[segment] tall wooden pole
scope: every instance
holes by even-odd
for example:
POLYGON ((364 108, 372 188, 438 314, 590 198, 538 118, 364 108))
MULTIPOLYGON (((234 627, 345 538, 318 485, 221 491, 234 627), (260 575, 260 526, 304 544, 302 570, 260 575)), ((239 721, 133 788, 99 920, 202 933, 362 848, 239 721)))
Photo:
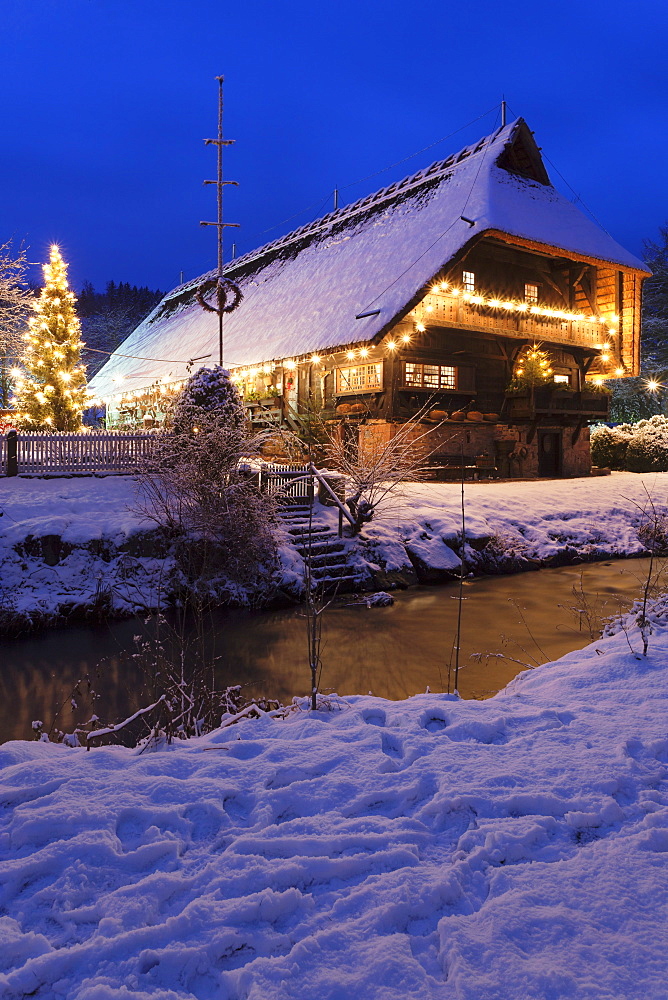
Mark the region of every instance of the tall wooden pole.
POLYGON ((217 149, 217 180, 205 180, 204 184, 215 184, 217 188, 217 222, 200 222, 204 226, 215 226, 217 230, 217 306, 213 311, 218 312, 218 348, 219 364, 223 366, 224 352, 223 324, 224 312, 231 310, 225 308, 227 295, 226 280, 223 273, 224 267, 224 251, 223 236, 224 228, 239 228, 238 224, 224 223, 223 218, 223 191, 225 184, 238 186, 237 181, 227 181, 223 179, 223 147, 234 144, 235 140, 227 140, 223 138, 223 121, 224 103, 223 92, 224 76, 216 76, 219 85, 218 100, 218 122, 217 139, 205 139, 205 145, 215 145, 217 149))

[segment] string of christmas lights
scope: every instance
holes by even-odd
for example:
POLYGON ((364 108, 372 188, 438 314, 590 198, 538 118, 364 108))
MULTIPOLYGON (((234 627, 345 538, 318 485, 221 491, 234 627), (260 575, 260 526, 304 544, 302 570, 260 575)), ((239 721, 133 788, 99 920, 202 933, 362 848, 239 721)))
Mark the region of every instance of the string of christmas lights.
MULTIPOLYGON (((517 314, 561 321, 594 324, 608 337, 614 337, 618 333, 619 316, 615 314, 608 316, 596 316, 582 312, 555 308, 540 304, 495 296, 486 296, 443 281, 433 285, 430 290, 433 295, 445 295, 468 304, 517 314)), ((326 359, 342 357, 351 362, 364 362, 372 352, 368 346, 330 351, 323 355, 317 353, 249 366, 237 366, 232 371, 230 380, 241 386, 248 387, 260 377, 273 375, 277 370, 281 370, 289 376, 301 366, 321 366, 326 359)), ((416 320, 414 324, 414 334, 405 333, 396 338, 390 337, 380 345, 390 354, 412 342, 414 336, 425 332, 427 328, 424 322, 416 320)), ((118 394, 114 397, 117 402, 128 402, 155 391, 154 387, 158 382, 144 389, 118 394)), ((607 364, 611 361, 614 346, 607 340, 597 346, 600 361, 607 364)), ((426 315, 435 311, 427 296, 416 311, 426 315)), ((172 382, 166 377, 161 382, 169 384, 169 392, 178 391, 186 382, 181 379, 172 382)), ((625 368, 619 365, 609 377, 622 377, 625 373, 625 368)), ((601 383, 606 376, 593 376, 592 381, 601 383)))

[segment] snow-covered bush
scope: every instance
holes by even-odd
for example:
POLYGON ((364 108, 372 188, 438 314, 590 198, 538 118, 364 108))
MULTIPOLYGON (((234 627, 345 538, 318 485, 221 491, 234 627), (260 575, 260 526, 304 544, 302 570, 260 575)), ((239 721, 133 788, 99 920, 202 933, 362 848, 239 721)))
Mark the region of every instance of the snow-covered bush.
POLYGON ((596 465, 635 472, 668 471, 668 419, 662 415, 656 415, 648 419, 642 420, 634 424, 622 424, 614 428, 602 427, 593 428, 591 434, 591 445, 592 459, 596 465))
POLYGON ((619 470, 625 469, 626 451, 632 435, 620 427, 611 428, 606 425, 599 425, 591 429, 590 443, 592 460, 595 466, 619 470))
POLYGON ((255 449, 246 427, 241 400, 226 371, 219 367, 201 371, 192 376, 174 407, 173 432, 162 435, 155 453, 138 478, 139 511, 163 526, 175 537, 175 550, 188 588, 208 582, 229 583, 236 587, 258 587, 270 576, 275 557, 273 530, 274 513, 270 498, 260 493, 254 477, 245 470, 241 460, 255 449))
POLYGON ((668 471, 668 419, 661 415, 655 415, 647 420, 643 420, 632 426, 633 433, 628 445, 626 455, 626 470, 634 472, 668 471))
POLYGON ((191 376, 175 402, 171 423, 176 433, 189 433, 197 428, 205 418, 208 422, 245 436, 245 415, 242 400, 236 388, 230 379, 229 372, 220 366, 215 366, 211 369, 201 368, 191 376))

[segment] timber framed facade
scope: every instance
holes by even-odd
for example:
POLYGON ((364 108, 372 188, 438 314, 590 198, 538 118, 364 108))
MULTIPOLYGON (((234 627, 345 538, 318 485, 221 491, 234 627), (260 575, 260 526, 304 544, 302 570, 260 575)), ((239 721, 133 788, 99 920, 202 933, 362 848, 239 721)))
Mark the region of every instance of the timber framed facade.
MULTIPOLYGON (((641 291, 647 269, 554 189, 531 132, 521 118, 451 157, 235 261, 225 272, 244 294, 240 307, 225 320, 225 361, 246 400, 250 420, 257 424, 276 422, 297 426, 300 414, 318 409, 328 418, 345 424, 360 446, 392 436, 396 423, 422 413, 427 422, 450 416, 440 430, 443 452, 458 451, 506 476, 579 475, 589 472, 588 423, 608 415, 604 381, 638 373, 641 291), (526 393, 508 391, 520 352, 536 343, 550 355, 555 384, 526 393)), ((206 275, 171 292, 121 347, 123 354, 142 355, 144 362, 112 357, 92 383, 115 417, 142 417, 142 400, 152 399, 154 419, 159 422, 161 398, 182 378, 188 357, 212 356, 216 339, 213 320, 196 303, 196 292, 212 275, 206 275), (149 358, 178 358, 170 371, 149 358), (125 392, 110 383, 137 378, 125 392)))

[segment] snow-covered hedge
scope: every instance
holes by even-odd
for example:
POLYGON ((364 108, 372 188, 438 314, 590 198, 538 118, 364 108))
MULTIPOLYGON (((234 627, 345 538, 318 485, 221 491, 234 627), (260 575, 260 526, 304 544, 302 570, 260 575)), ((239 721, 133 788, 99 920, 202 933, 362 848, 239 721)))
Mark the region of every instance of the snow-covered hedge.
POLYGON ((612 428, 603 425, 592 428, 591 435, 591 453, 594 464, 600 467, 637 472, 668 471, 668 419, 662 415, 656 415, 633 424, 622 424, 612 428))

